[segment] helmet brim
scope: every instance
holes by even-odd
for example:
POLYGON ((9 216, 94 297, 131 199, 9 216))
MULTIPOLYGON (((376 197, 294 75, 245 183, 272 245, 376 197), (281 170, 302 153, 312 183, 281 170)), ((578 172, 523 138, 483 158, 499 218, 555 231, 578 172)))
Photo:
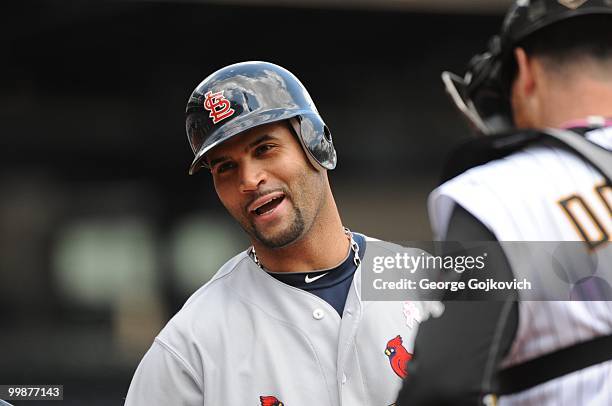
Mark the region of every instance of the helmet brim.
MULTIPOLYGON (((210 169, 205 159, 205 155, 211 150, 220 144, 248 130, 268 124, 277 122, 308 113, 307 111, 301 110, 278 109, 246 115, 234 121, 227 126, 218 129, 209 136, 196 153, 195 157, 190 166, 189 171, 190 176, 196 173, 203 167, 210 169)), ((191 131, 188 127, 188 132, 191 131)))

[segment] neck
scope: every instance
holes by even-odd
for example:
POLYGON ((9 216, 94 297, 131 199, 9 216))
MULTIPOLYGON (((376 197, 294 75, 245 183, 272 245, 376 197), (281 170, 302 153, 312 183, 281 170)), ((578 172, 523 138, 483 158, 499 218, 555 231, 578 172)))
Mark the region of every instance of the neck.
POLYGON ((585 119, 589 116, 593 116, 612 117, 612 81, 605 82, 591 79, 587 77, 580 78, 578 76, 575 81, 567 81, 551 88, 548 97, 545 99, 555 101, 544 104, 545 108, 542 112, 540 123, 536 123, 536 127, 550 127, 559 128, 571 121, 585 119))
POLYGON ((350 247, 349 240, 345 233, 333 196, 329 192, 329 195, 311 227, 301 239, 285 247, 272 249, 263 245, 258 241, 253 241, 259 261, 266 270, 273 272, 308 272, 314 270, 331 268, 340 264, 345 258, 350 247))

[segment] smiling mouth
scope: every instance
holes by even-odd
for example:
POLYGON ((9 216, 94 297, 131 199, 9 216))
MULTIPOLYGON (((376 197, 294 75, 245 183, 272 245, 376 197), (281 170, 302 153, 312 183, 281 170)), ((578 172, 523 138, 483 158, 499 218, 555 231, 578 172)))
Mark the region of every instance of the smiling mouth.
POLYGON ((274 210, 284 199, 286 195, 281 195, 270 198, 257 207, 251 211, 253 213, 258 216, 266 214, 274 210))

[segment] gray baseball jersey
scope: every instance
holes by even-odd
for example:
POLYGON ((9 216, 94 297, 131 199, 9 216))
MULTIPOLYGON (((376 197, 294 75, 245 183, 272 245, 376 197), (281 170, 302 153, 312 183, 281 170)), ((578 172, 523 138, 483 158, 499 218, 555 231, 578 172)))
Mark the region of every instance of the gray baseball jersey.
MULTIPOLYGON (((333 307, 315 295, 280 282, 258 267, 244 251, 227 262, 209 282, 195 293, 159 334, 139 365, 131 383, 126 400, 126 406, 190 406, 213 405, 294 406, 305 405, 387 406, 394 403, 406 372, 405 363, 411 356, 417 327, 406 319, 403 302, 366 302, 361 299, 360 291, 361 267, 357 268, 342 318, 333 307)), ((368 238, 363 264, 369 262, 375 244, 389 252, 397 249, 395 245, 368 238)))
MULTIPOLYGON (((446 183, 434 191, 430 197, 429 206, 433 229, 438 238, 444 238, 450 215, 455 204, 459 204, 471 213, 490 229, 500 241, 583 241, 592 245, 597 244, 596 248, 589 251, 591 256, 602 264, 612 264, 612 246, 608 237, 612 234, 612 190, 598 171, 577 156, 564 150, 547 146, 533 146, 523 151, 472 169, 446 183)), ((519 308, 519 327, 510 352, 505 361, 504 366, 514 365, 597 336, 612 334, 612 302, 541 302, 521 301, 519 308)), ((500 405, 536 404, 541 405, 612 405, 612 360, 558 378, 518 394, 501 398, 500 405)), ((612 128, 603 128, 587 133, 587 138, 612 151, 612 128)), ((523 266, 512 266, 516 277, 537 276, 538 270, 523 266)), ((512 253, 506 252, 511 265, 521 262, 512 253)))

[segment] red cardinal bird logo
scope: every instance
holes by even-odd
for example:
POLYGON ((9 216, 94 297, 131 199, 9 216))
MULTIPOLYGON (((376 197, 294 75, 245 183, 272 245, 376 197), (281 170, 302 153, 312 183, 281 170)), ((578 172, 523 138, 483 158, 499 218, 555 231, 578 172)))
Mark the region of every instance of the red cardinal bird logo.
POLYGON ((273 396, 260 396, 260 398, 261 406, 284 406, 284 403, 280 401, 275 397, 273 396))
POLYGON ((399 377, 403 379, 407 377, 407 366, 408 362, 412 359, 412 354, 407 351, 402 344, 402 339, 400 335, 399 335, 394 338, 388 342, 385 350, 385 354, 389 357, 390 364, 392 369, 399 377))

